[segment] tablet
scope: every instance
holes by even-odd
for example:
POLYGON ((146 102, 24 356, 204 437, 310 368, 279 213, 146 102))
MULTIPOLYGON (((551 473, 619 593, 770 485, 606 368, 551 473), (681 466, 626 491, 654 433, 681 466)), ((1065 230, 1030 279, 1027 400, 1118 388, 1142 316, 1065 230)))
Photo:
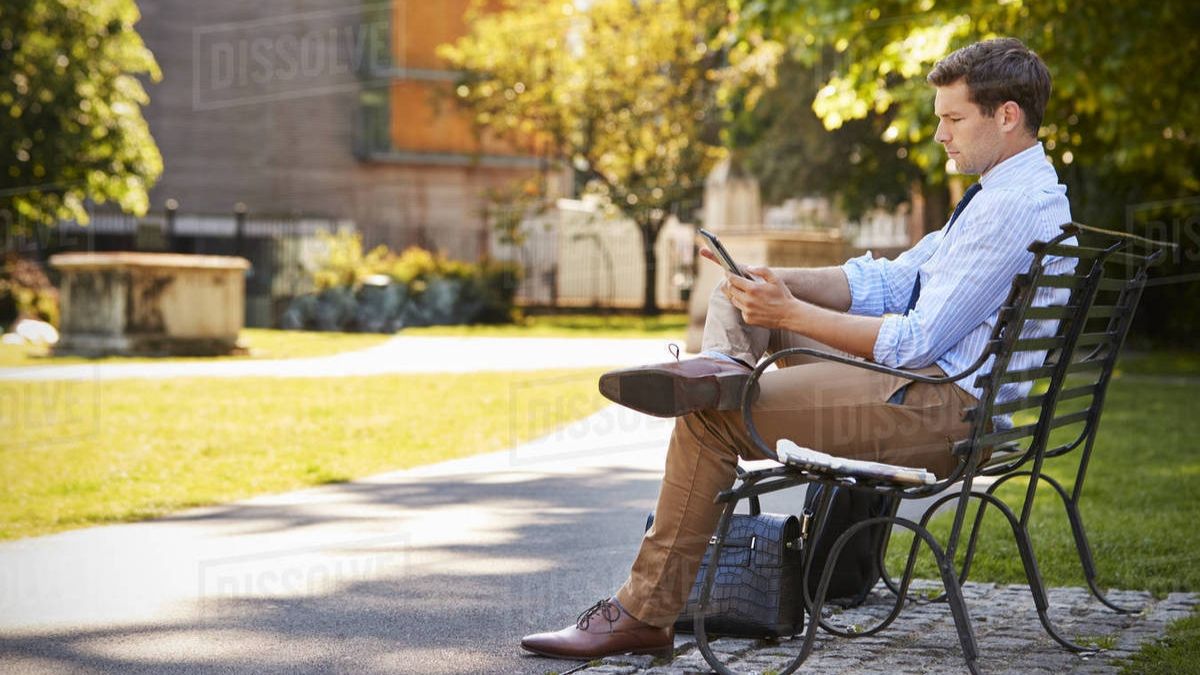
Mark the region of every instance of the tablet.
POLYGON ((717 235, 700 227, 699 232, 708 242, 711 248, 717 256, 719 262, 726 270, 735 275, 748 279, 753 280, 751 276, 743 271, 735 262, 720 240, 717 235))

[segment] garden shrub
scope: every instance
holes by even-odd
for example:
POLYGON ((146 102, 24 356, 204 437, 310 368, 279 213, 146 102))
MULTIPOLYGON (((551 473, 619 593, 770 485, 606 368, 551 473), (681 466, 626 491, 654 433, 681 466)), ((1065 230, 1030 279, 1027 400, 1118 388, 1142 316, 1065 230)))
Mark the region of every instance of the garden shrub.
POLYGON ((520 267, 514 263, 486 260, 476 263, 454 260, 419 247, 410 247, 398 254, 381 245, 364 253, 360 235, 341 232, 335 235, 322 235, 328 252, 312 275, 317 293, 294 298, 280 322, 283 328, 348 331, 393 332, 408 326, 511 322, 514 318, 514 298, 521 276, 520 267))
POLYGON ((4 255, 3 264, 0 268, 0 332, 16 323, 20 319, 35 319, 47 322, 57 327, 59 323, 59 307, 58 292, 40 266, 32 260, 22 257, 10 252, 4 255))

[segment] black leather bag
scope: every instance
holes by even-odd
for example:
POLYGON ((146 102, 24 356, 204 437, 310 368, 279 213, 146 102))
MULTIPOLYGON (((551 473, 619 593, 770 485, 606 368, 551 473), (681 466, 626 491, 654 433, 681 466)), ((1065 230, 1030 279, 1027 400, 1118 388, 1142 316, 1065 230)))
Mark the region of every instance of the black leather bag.
MULTIPOLYGON (((808 590, 811 596, 815 596, 827 559, 836 540, 855 523, 874 517, 891 515, 899 501, 898 497, 813 482, 807 486, 803 519, 814 518, 818 501, 826 490, 832 490, 832 503, 829 514, 819 529, 805 527, 805 544, 813 546, 813 558, 808 577, 808 590)), ((886 522, 864 528, 848 541, 842 550, 827 589, 826 600, 843 607, 852 607, 861 604, 881 577, 880 556, 883 541, 891 528, 886 522)))
MULTIPOLYGON (((750 498, 750 514, 734 514, 723 548, 705 619, 705 629, 708 634, 756 638, 789 636, 801 632, 804 624, 804 605, 801 594, 802 564, 800 521, 797 516, 763 513, 757 498, 750 498)), ((707 568, 712 564, 711 541, 685 607, 675 624, 675 631, 685 633, 693 633, 693 616, 707 568)), ((651 527, 654 517, 652 513, 647 519, 646 530, 651 527)))

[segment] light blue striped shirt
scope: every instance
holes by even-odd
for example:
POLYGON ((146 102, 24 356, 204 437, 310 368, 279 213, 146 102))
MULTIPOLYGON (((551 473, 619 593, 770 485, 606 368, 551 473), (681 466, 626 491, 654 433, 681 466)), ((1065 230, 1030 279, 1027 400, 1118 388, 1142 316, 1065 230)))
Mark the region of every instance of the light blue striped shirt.
MULTIPOLYGON (((1028 269, 1034 255, 1026 249, 1035 240, 1047 241, 1061 233, 1060 226, 1072 220, 1065 189, 1039 143, 998 164, 980 179, 982 189, 966 206, 952 228, 932 232, 894 260, 872 258, 871 252, 850 260, 842 266, 850 285, 853 315, 885 316, 874 347, 874 361, 891 367, 920 368, 935 363, 950 375, 970 367, 982 352, 998 318, 1000 306, 1007 297, 1015 275, 1028 269), (921 277, 920 297, 914 309, 904 316, 917 274, 921 277)), ((1065 289, 1041 289, 1033 302, 1037 306, 1065 303, 1070 293, 1065 289)), ((1020 352, 1014 358, 1011 369, 1041 366, 1045 352, 1020 352)), ((1052 335, 1058 322, 1042 321, 1029 324, 1022 336, 1037 337, 1052 335)), ((1074 268, 1075 258, 1048 259, 1048 274, 1069 274, 1074 268)), ((1023 396, 1030 386, 1006 383, 997 399, 1002 402, 1023 396)), ((966 391, 979 398, 983 392, 974 385, 974 375, 957 382, 966 391)), ((990 361, 979 370, 980 375, 991 371, 990 361)), ((995 420, 1002 426, 1009 426, 1006 418, 995 420)))

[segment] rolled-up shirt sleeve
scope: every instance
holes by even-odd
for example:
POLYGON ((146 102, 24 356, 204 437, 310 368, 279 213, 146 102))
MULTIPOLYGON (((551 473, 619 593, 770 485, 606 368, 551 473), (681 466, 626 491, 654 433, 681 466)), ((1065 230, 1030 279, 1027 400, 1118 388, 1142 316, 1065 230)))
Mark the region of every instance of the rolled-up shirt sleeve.
POLYGON ((849 284, 851 299, 850 314, 868 316, 882 316, 888 313, 901 313, 905 311, 915 282, 918 266, 928 259, 936 248, 941 236, 941 232, 933 232, 922 238, 915 246, 901 254, 894 260, 883 258, 876 259, 870 251, 849 260, 841 266, 849 284))
POLYGON ((950 232, 937 252, 920 269, 922 288, 918 303, 908 314, 889 316, 884 319, 874 346, 874 361, 892 367, 919 368, 928 366, 996 312, 1009 292, 1014 275, 1027 268, 1033 255, 1023 248, 1030 238, 1019 232, 1021 225, 1036 222, 1038 217, 1034 203, 1010 191, 999 190, 992 194, 986 189, 976 197, 969 222, 950 232))
POLYGON ((886 271, 883 259, 875 260, 870 250, 861 256, 848 260, 841 268, 846 275, 850 290, 851 302, 849 313, 859 315, 880 316, 885 312, 886 302, 884 289, 887 285, 885 279, 886 271))

